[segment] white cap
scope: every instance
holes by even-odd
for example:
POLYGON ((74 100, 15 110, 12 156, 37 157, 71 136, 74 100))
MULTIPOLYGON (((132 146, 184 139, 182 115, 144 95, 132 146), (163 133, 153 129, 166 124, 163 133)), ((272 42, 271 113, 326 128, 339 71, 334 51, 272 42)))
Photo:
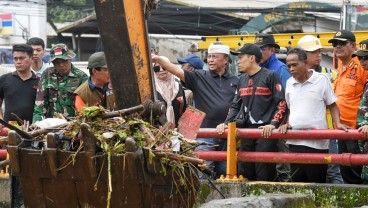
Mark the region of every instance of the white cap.
POLYGON ((323 48, 319 38, 316 37, 312 35, 306 35, 299 39, 297 46, 302 49, 309 52, 315 51, 315 50, 323 48))
POLYGON ((230 50, 229 46, 221 44, 215 44, 211 43, 208 49, 208 52, 209 54, 214 53, 221 53, 229 55, 230 54, 230 50))

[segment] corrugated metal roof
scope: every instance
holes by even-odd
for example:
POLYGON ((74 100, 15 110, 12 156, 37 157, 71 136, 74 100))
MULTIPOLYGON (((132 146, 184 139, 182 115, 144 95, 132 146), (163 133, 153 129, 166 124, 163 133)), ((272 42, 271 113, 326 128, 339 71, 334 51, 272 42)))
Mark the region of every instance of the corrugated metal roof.
MULTIPOLYGON (((254 1, 248 0, 218 0, 214 1, 216 2, 215 4, 213 0, 167 0, 169 1, 187 5, 194 6, 206 7, 223 8, 273 8, 279 6, 283 4, 293 3, 314 2, 325 3, 330 4, 336 6, 340 6, 343 4, 343 0, 315 0, 311 1, 289 0, 252 0, 254 1)), ((364 0, 354 0, 357 1, 363 1, 367 2, 364 0)))
MULTIPOLYGON (((161 0, 161 6, 157 9, 151 11, 148 20, 148 32, 154 34, 171 34, 194 35, 227 35, 231 29, 239 29, 252 18, 260 14, 256 12, 268 13, 274 11, 280 10, 279 6, 290 3, 295 3, 299 5, 316 2, 330 4, 336 7, 341 7, 343 0, 324 0, 306 1, 284 0, 259 0, 257 1, 243 0, 166 0, 161 0)), ((95 15, 74 22, 65 27, 59 28, 58 32, 67 33, 86 34, 99 34, 95 19, 95 15)), ((336 15, 330 15, 326 14, 327 19, 336 19, 336 15)), ((318 13, 318 16, 325 15, 325 13, 318 13)))

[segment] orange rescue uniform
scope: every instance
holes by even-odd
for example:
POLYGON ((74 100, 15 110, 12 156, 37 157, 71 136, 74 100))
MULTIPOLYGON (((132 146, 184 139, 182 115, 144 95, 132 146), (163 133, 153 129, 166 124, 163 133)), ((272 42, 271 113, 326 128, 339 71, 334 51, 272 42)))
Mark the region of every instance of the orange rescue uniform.
POLYGON ((340 112, 340 117, 341 123, 345 124, 353 128, 356 128, 357 113, 361 97, 367 78, 368 72, 363 69, 357 57, 353 57, 345 69, 342 67, 342 63, 339 59, 338 66, 338 73, 337 78, 334 85, 334 90, 335 94, 338 99, 336 103, 338 105, 340 112))

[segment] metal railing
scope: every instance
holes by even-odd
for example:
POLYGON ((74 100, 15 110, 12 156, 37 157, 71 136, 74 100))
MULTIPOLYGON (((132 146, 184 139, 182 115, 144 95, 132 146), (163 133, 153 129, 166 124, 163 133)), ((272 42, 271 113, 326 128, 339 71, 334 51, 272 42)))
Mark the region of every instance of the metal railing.
MULTIPOLYGON (((236 165, 238 161, 247 162, 287 163, 314 164, 338 164, 346 166, 357 165, 368 165, 368 154, 353 154, 349 153, 335 154, 309 153, 293 153, 271 152, 244 152, 236 151, 236 137, 243 139, 250 139, 254 138, 258 139, 262 139, 261 130, 257 129, 236 129, 235 124, 230 122, 228 129, 222 134, 217 133, 216 129, 203 128, 198 131, 197 138, 214 138, 227 139, 227 151, 195 151, 195 154, 201 159, 212 161, 223 161, 227 160, 227 177, 230 181, 234 179, 238 180, 236 173, 236 165)), ((354 130, 350 130, 347 132, 340 130, 289 130, 286 134, 282 134, 275 129, 269 139, 301 139, 305 140, 326 139, 349 140, 365 140, 361 132, 354 130)), ((6 159, 7 155, 6 149, 0 149, 0 159, 6 159)), ((7 136, 9 130, 5 128, 0 132, 0 136, 7 136)))
MULTIPOLYGON (((198 138, 212 138, 227 139, 227 151, 195 151, 195 154, 201 159, 212 161, 227 161, 226 177, 217 181, 239 181, 239 176, 236 175, 237 171, 237 161, 248 162, 277 163, 288 163, 311 164, 338 164, 346 166, 357 165, 368 165, 368 154, 360 154, 344 153, 340 154, 304 153, 263 152, 246 152, 236 151, 236 136, 240 139, 263 139, 260 129, 236 129, 235 123, 230 123, 228 126, 228 130, 221 134, 217 133, 216 129, 210 129, 206 128, 200 129, 197 135, 198 138)), ((273 131, 271 137, 267 139, 300 139, 307 140, 326 139, 349 140, 365 140, 368 138, 364 138, 362 133, 355 130, 350 130, 347 132, 340 130, 323 130, 317 129, 315 130, 289 130, 286 134, 282 134, 276 130, 273 131)))

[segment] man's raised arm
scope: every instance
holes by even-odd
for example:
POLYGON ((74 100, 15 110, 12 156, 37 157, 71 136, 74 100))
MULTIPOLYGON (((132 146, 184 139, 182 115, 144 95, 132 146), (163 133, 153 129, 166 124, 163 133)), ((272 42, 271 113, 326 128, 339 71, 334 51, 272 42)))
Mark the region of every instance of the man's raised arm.
POLYGON ((180 80, 185 81, 185 79, 184 70, 174 64, 171 63, 165 60, 159 56, 157 55, 151 54, 152 58, 152 62, 154 63, 158 63, 162 68, 178 77, 180 80))

